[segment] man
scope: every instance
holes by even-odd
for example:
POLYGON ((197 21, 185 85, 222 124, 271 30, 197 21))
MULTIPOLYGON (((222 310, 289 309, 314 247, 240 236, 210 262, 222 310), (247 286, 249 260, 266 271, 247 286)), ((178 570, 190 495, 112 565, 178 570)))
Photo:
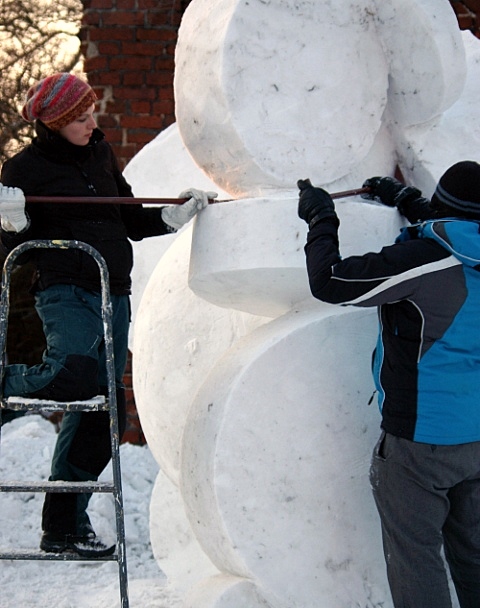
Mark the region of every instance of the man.
POLYGON ((299 216, 310 225, 305 251, 311 292, 317 299, 334 304, 378 307, 379 333, 373 360, 373 371, 382 417, 382 432, 373 454, 370 473, 371 485, 380 517, 388 578, 395 608, 451 608, 452 604, 442 552, 443 547, 461 608, 480 608, 480 330, 480 164, 463 160, 449 168, 440 179, 431 201, 421 197, 420 191, 389 177, 375 177, 364 182, 370 189, 366 197, 396 208, 411 222, 421 222, 403 229, 395 243, 378 252, 342 259, 339 252, 338 229, 339 223, 331 197, 322 189, 313 187, 308 180, 300 180, 299 216))

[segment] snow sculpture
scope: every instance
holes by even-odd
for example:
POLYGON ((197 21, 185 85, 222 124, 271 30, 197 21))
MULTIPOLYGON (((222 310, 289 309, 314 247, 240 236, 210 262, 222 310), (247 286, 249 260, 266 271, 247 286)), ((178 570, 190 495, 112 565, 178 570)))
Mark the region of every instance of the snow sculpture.
MULTIPOLYGON (((379 526, 367 479, 371 449, 378 434, 379 414, 367 404, 372 392, 369 363, 376 336, 376 311, 334 308, 315 301, 309 296, 303 250, 307 226, 296 217, 296 179, 308 177, 331 191, 357 187, 370 175, 393 173, 395 165, 428 196, 443 170, 458 159, 475 158, 480 144, 480 122, 473 107, 479 93, 480 43, 469 34, 461 34, 448 0, 354 0, 318 3, 312 0, 192 0, 183 18, 177 49, 175 83, 178 126, 160 139, 158 147, 144 150, 126 174, 136 189, 141 164, 163 151, 151 182, 178 192, 187 183, 215 185, 237 201, 209 206, 196 220, 192 229, 178 235, 153 272, 137 310, 134 337, 134 384, 142 425, 161 470, 151 505, 152 545, 160 566, 185 597, 184 608, 335 608, 392 606, 384 572, 379 526), (162 521, 163 510, 175 508, 175 521, 162 521), (185 147, 172 158, 171 150, 179 147, 178 131, 185 147), (168 158, 181 171, 169 176, 168 158)), ((395 210, 350 199, 338 202, 343 256, 375 249, 393 240, 402 222, 395 210)))

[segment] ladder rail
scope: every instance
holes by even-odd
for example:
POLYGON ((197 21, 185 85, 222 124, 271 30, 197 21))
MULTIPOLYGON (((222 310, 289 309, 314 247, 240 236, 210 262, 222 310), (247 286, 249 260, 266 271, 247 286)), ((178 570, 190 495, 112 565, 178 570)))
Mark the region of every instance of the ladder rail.
MULTIPOLYGON (((0 303, 0 354, 2 361, 0 368, 0 434, 1 432, 1 410, 9 402, 3 398, 3 382, 5 362, 8 319, 10 303, 11 277, 13 268, 19 256, 29 250, 41 248, 58 249, 76 248, 90 255, 96 261, 100 274, 103 328, 108 390, 108 407, 110 422, 110 437, 112 460, 113 495, 115 512, 117 539, 116 555, 93 559, 97 561, 116 559, 119 569, 119 580, 121 603, 121 608, 129 608, 124 518, 123 495, 119 454, 119 430, 115 378, 112 320, 112 306, 109 287, 109 275, 106 263, 98 251, 89 244, 76 240, 29 240, 15 247, 6 257, 2 272, 0 303)), ((55 559, 47 554, 28 552, 5 552, 0 554, 0 559, 55 559), (23 557, 5 557, 12 555, 23 555, 23 557), (34 555, 37 557, 25 557, 34 555)), ((56 411, 69 411, 88 411, 87 407, 83 410, 80 402, 64 403, 50 402, 51 407, 56 411), (77 410, 73 404, 77 404, 77 410)), ((12 409, 35 409, 32 403, 16 403, 12 409)), ((93 490, 78 490, 78 484, 73 483, 71 491, 91 491, 93 490)), ((93 491, 109 491, 99 487, 93 491)), ((71 559, 63 557, 57 555, 56 559, 71 559)), ((82 558, 83 562, 93 558, 82 558)), ((22 491, 6 489, 5 491, 22 491)), ((28 491, 43 491, 40 489, 28 491)))

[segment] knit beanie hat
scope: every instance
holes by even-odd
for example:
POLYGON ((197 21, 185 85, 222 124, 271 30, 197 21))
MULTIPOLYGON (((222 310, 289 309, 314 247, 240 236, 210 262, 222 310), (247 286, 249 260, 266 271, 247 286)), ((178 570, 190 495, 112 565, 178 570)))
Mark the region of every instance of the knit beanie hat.
POLYGON ((473 161, 462 161, 453 165, 443 174, 438 183, 435 191, 432 197, 432 206, 437 207, 442 204, 457 211, 456 215, 474 215, 480 217, 480 164, 473 161))
POLYGON ((81 115, 96 101, 97 97, 88 83, 74 75, 67 73, 57 73, 51 76, 47 77, 30 87, 27 93, 26 101, 21 112, 22 117, 29 122, 38 119, 52 130, 57 131, 71 123, 81 115))

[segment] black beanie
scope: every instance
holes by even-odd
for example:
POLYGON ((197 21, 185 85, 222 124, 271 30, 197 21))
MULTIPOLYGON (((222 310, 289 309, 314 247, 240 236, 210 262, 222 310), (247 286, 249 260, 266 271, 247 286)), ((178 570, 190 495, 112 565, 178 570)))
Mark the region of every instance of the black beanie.
POLYGON ((443 174, 438 183, 435 191, 432 197, 432 206, 439 207, 438 203, 456 210, 456 215, 476 216, 480 217, 480 164, 474 161, 463 161, 457 163, 452 166, 443 174))

